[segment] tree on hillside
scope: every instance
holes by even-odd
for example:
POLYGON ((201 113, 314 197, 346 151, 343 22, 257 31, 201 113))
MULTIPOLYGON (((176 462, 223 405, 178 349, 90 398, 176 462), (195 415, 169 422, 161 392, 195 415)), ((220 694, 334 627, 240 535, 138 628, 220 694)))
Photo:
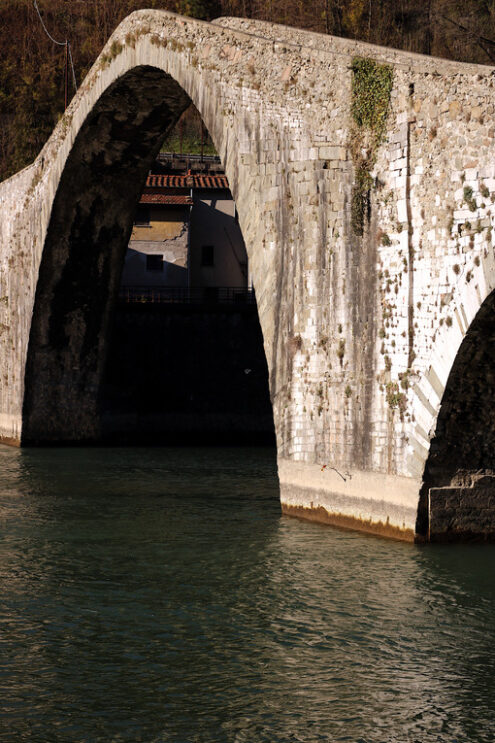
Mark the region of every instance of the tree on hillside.
MULTIPOLYGON (((314 31, 365 40, 373 43, 465 61, 495 64, 495 0, 38 0, 46 24, 54 38, 70 40, 79 84, 118 23, 131 12, 140 8, 160 8, 208 20, 221 15, 240 16, 300 27, 314 31)), ((30 0, 1 0, 0 9, 0 180, 32 161, 50 134, 64 107, 63 48, 55 46, 46 36, 30 0)))

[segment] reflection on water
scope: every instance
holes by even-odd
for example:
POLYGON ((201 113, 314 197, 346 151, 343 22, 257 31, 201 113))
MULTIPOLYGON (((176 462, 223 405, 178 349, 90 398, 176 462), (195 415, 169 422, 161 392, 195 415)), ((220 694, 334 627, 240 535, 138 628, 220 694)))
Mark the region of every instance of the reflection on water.
POLYGON ((495 550, 489 546, 410 546, 280 517, 273 454, 262 450, 84 449, 21 451, 1 447, 0 516, 0 689, 1 741, 71 742, 102 741, 189 743, 324 741, 380 742, 429 741, 494 741, 495 669, 495 550))

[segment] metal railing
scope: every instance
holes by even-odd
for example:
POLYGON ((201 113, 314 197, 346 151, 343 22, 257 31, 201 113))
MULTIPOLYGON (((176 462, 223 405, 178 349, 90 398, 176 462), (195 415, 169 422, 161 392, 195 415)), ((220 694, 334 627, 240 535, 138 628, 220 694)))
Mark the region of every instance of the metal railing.
POLYGON ((207 163, 220 165, 221 161, 219 155, 208 155, 192 154, 186 153, 182 154, 173 152, 160 152, 157 157, 156 160, 161 163, 166 163, 170 161, 187 161, 193 163, 207 163))
POLYGON ((157 286, 153 287, 129 286, 121 286, 119 293, 119 300, 125 303, 149 303, 216 306, 217 305, 252 305, 256 303, 254 290, 240 287, 175 287, 157 286))

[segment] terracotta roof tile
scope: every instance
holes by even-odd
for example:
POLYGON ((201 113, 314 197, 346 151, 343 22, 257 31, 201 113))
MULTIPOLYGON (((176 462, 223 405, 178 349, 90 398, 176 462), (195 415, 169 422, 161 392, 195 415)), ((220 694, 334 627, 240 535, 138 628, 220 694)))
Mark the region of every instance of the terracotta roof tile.
POLYGON ((207 175, 203 174, 189 174, 187 175, 149 175, 146 184, 146 188, 187 188, 216 189, 229 189, 228 179, 225 175, 211 174, 207 175))

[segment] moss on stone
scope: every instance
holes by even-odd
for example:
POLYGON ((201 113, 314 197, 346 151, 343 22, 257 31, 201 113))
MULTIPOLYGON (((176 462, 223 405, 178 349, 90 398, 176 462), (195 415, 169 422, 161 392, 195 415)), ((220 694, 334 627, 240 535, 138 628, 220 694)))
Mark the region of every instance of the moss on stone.
POLYGON ((466 185, 463 190, 464 199, 470 211, 475 211, 477 207, 475 198, 474 197, 472 188, 466 185))
POLYGON ((392 411, 398 408, 401 420, 403 420, 404 414, 406 408, 407 398, 405 394, 399 390, 399 383, 394 381, 395 382, 388 382, 385 387, 387 404, 392 411))
POLYGON ((136 36, 134 33, 130 32, 126 34, 125 41, 127 45, 134 49, 135 48, 136 40, 136 36))
POLYGON ((103 69, 107 67, 122 51, 124 47, 121 42, 115 39, 110 46, 109 50, 105 53, 101 55, 100 60, 100 67, 103 69))

